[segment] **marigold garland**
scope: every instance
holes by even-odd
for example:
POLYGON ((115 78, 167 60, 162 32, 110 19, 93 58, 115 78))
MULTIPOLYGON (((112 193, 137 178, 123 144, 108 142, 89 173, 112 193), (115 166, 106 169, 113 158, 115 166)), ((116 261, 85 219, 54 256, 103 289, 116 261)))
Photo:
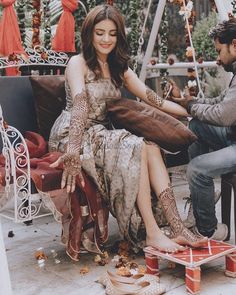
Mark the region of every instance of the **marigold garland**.
POLYGON ((26 35, 25 28, 25 21, 26 23, 25 16, 25 5, 24 0, 18 0, 16 4, 16 9, 18 18, 19 26, 21 37, 22 42, 25 46, 25 39, 26 35))
POLYGON ((130 24, 130 28, 131 30, 129 36, 129 44, 132 58, 134 59, 137 53, 138 48, 139 44, 138 45, 139 37, 139 22, 141 15, 140 16, 141 6, 141 0, 131 0, 129 6, 130 4, 130 8, 129 13, 131 22, 130 24))
POLYGON ((236 15, 236 0, 234 0, 231 2, 232 8, 232 12, 235 17, 236 15))
POLYGON ((112 0, 107 0, 107 2, 106 0, 107 4, 111 5, 115 4, 113 2, 115 1, 112 0))
POLYGON ((49 6, 50 0, 43 0, 43 4, 44 18, 44 46, 46 49, 50 49, 51 47, 51 17, 49 6))
POLYGON ((38 45, 40 45, 40 33, 41 17, 41 13, 40 9, 41 5, 41 0, 33 0, 32 5, 35 10, 34 14, 33 12, 32 25, 33 32, 32 41, 32 47, 34 47, 38 45))
MULTIPOLYGON (((192 33, 195 20, 196 13, 193 9, 193 1, 189 0, 169 0, 169 2, 180 5, 180 9, 179 14, 183 16, 184 20, 188 19, 190 33, 192 33)), ((188 81, 187 86, 191 95, 196 96, 198 92, 196 78, 196 73, 194 69, 193 68, 189 68, 187 69, 187 73, 188 81)), ((187 24, 186 23, 185 30, 186 51, 186 57, 188 61, 189 62, 193 62, 193 60, 194 48, 191 47, 190 36, 189 36, 187 24)))
MULTIPOLYGON (((165 7, 162 18, 162 21, 160 31, 160 44, 161 42, 160 51, 161 55, 160 58, 160 62, 168 62, 168 36, 167 38, 168 32, 168 28, 167 11, 166 7, 165 7)), ((169 75, 169 73, 167 69, 160 69, 161 84, 161 88, 163 93, 163 96, 166 96, 166 90, 167 78, 169 75)))
POLYGON ((87 0, 88 9, 89 11, 96 6, 96 0, 87 0))

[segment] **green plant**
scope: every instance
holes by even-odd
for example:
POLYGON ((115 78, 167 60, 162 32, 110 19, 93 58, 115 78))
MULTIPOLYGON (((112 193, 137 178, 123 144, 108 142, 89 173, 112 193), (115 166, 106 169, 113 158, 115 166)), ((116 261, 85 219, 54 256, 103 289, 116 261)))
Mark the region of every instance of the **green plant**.
POLYGON ((193 42, 195 49, 197 58, 202 57, 204 61, 211 61, 216 59, 217 55, 217 54, 215 50, 213 42, 208 35, 209 31, 209 29, 217 24, 217 16, 215 12, 211 12, 208 17, 196 22, 196 23, 192 36, 193 42))
POLYGON ((224 87, 223 83, 219 83, 219 80, 221 77, 218 71, 215 76, 212 76, 205 68, 203 75, 203 77, 202 84, 205 96, 210 98, 219 96, 222 91, 224 87))

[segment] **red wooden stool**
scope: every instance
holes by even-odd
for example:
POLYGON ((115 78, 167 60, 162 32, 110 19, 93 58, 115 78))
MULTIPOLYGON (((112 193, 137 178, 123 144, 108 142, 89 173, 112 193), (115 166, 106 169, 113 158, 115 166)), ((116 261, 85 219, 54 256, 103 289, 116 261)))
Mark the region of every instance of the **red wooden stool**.
POLYGON ((200 249, 187 248, 184 252, 180 252, 175 254, 169 254, 159 251, 152 247, 148 247, 144 248, 145 256, 146 261, 147 273, 156 275, 159 274, 158 259, 163 258, 168 260, 185 266, 185 280, 187 292, 191 294, 197 294, 200 292, 201 272, 200 266, 205 263, 209 262, 220 257, 225 256, 226 258, 226 268, 225 275, 232 277, 236 277, 236 246, 223 242, 209 240, 207 246, 200 249))
POLYGON ((226 224, 228 228, 228 235, 225 240, 227 240, 226 241, 230 239, 231 229, 231 207, 232 201, 231 203, 232 195, 235 197, 234 198, 234 217, 235 237, 235 244, 236 242, 236 173, 231 173, 223 175, 222 174, 221 181, 221 203, 222 223, 226 224), (232 189, 233 191, 233 195, 232 193, 232 189))

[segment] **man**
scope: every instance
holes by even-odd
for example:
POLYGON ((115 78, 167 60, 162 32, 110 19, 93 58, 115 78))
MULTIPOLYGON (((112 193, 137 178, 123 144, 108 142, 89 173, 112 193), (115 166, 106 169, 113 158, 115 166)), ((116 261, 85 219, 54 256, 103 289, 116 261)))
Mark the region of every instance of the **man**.
POLYGON ((236 171, 236 75, 236 19, 231 19, 219 24, 210 31, 209 35, 214 41, 216 50, 218 51, 217 63, 223 67, 225 71, 233 73, 233 77, 226 92, 218 97, 210 99, 195 99, 188 95, 179 103, 186 108, 188 112, 193 118, 190 122, 190 129, 198 136, 198 140, 189 147, 189 153, 190 161, 187 171, 187 177, 189 184, 192 201, 193 211, 196 221, 196 229, 201 234, 205 236, 220 240, 224 240, 227 236, 228 230, 226 225, 217 223, 217 219, 215 214, 214 185, 213 179, 220 175, 236 171))

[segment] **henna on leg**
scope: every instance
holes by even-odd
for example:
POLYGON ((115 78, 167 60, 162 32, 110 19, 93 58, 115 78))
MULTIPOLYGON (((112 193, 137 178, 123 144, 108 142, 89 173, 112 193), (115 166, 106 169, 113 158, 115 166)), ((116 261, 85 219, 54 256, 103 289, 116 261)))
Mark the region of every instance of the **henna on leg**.
POLYGON ((188 245, 194 247, 200 247, 205 245, 207 240, 208 239, 204 237, 200 237, 194 234, 185 227, 178 212, 173 190, 170 185, 163 191, 161 193, 159 196, 165 215, 169 223, 174 235, 173 240, 182 245, 188 245))
POLYGON ((160 251, 171 252, 183 251, 185 247, 181 247, 181 246, 164 235, 158 226, 155 219, 152 211, 149 177, 147 163, 147 157, 146 146, 147 145, 143 144, 142 152, 141 167, 140 180, 139 187, 139 191, 137 199, 137 204, 145 225, 147 237, 146 238, 146 243, 148 246, 152 246, 160 250, 160 251))
POLYGON ((159 199, 163 208, 166 218, 169 223, 174 236, 173 240, 179 244, 184 245, 188 245, 194 247, 200 247, 206 244, 207 239, 203 237, 198 236, 194 234, 185 227, 182 221, 178 211, 173 191, 170 185, 170 181, 169 176, 161 155, 160 151, 155 145, 150 145, 147 147, 148 165, 151 185, 159 199))

